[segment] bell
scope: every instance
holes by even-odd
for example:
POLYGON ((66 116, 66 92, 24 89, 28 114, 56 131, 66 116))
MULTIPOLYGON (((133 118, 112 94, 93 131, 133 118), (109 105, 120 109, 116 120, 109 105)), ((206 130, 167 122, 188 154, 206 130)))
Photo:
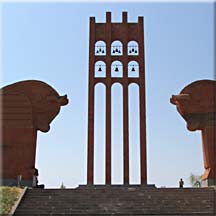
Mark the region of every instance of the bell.
POLYGON ((113 50, 113 53, 115 53, 115 50, 113 50))
POLYGON ((121 52, 119 49, 118 53, 120 54, 121 52))
POLYGON ((137 50, 135 50, 135 53, 137 53, 137 50))
POLYGON ((117 66, 116 65, 115 72, 118 72, 119 71, 117 66))
POLYGON ((99 52, 101 52, 102 51, 100 47, 99 52))
POLYGON ((102 50, 102 53, 104 53, 104 50, 102 50))
POLYGON ((102 72, 101 66, 99 66, 98 72, 102 72))
POLYGON ((118 48, 116 48, 115 51, 118 52, 118 48))
POLYGON ((133 53, 135 51, 133 47, 132 50, 133 53))
POLYGON ((135 72, 135 70, 134 66, 133 66, 131 71, 134 72, 135 72))
POLYGON ((99 52, 97 49, 96 53, 98 54, 99 52))
POLYGON ((129 53, 131 54, 132 52, 130 49, 129 53))

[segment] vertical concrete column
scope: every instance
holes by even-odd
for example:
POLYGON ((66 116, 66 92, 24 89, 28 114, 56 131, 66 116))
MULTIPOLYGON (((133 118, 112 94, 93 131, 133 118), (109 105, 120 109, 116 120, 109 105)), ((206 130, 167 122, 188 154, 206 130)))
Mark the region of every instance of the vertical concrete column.
POLYGON ((216 154, 216 123, 214 126, 214 124, 210 126, 206 126, 206 127, 202 129, 202 140, 203 148, 204 162, 205 172, 202 179, 206 181, 206 185, 216 185, 216 158, 215 160, 216 154))
POLYGON ((123 24, 123 36, 122 40, 123 44, 123 57, 122 61, 123 65, 123 153, 124 153, 123 157, 124 163, 123 161, 124 166, 124 170, 123 168, 124 174, 124 184, 129 184, 129 129, 128 110, 128 57, 127 53, 128 33, 128 29, 127 16, 127 12, 123 12, 122 16, 123 24))
POLYGON ((107 48, 106 57, 106 70, 107 68, 106 75, 106 170, 106 184, 111 184, 111 12, 107 12, 106 15, 106 50, 107 48))
POLYGON ((141 83, 139 87, 140 99, 140 160, 141 178, 141 184, 147 184, 147 169, 146 152, 146 125, 145 118, 146 120, 145 113, 145 89, 143 85, 141 83))
POLYGON ((90 17, 90 35, 89 54, 89 86, 88 105, 88 149, 87 168, 87 184, 93 184, 94 180, 93 176, 94 170, 94 77, 95 51, 95 19, 94 17, 90 17))
POLYGON ((123 89, 123 144, 124 162, 124 184, 129 184, 129 132, 128 115, 128 85, 126 84, 124 84, 123 89))
POLYGON ((108 84, 106 90, 106 184, 111 184, 111 86, 112 85, 108 84))
POLYGON ((144 53, 144 22, 143 17, 139 17, 138 19, 139 31, 139 58, 138 63, 139 61, 139 69, 140 73, 139 78, 139 86, 140 106, 140 161, 141 183, 142 184, 147 184, 147 172, 146 143, 146 112, 145 93, 145 65, 144 58, 145 60, 144 53))
POLYGON ((31 143, 33 144, 32 153, 33 151, 32 163, 31 161, 32 166, 35 166, 36 156, 36 152, 37 138, 37 131, 38 130, 34 129, 33 130, 32 142, 31 143))

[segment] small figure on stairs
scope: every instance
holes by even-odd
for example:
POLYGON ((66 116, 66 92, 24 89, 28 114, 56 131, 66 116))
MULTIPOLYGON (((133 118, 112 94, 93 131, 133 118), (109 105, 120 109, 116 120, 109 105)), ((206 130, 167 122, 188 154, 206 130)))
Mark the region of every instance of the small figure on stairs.
POLYGON ((179 182, 179 188, 183 188, 184 182, 182 178, 181 178, 179 182))
POLYGON ((38 179, 39 173, 37 168, 33 167, 32 168, 33 172, 33 176, 32 187, 35 188, 40 188, 44 189, 44 184, 38 185, 38 179))

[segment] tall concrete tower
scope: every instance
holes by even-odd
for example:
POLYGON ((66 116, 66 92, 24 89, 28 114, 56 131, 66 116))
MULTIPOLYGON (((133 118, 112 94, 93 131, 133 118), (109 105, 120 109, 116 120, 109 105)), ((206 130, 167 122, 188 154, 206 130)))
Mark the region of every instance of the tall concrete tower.
POLYGON ((113 23, 111 20, 111 12, 106 12, 106 23, 96 23, 95 17, 90 17, 89 69, 88 116, 88 143, 87 176, 87 184, 94 184, 94 105, 95 85, 98 83, 103 83, 106 87, 106 133, 105 138, 106 148, 106 184, 111 184, 111 86, 115 83, 120 83, 123 88, 123 144, 124 184, 129 184, 129 137, 128 88, 129 84, 134 83, 138 84, 139 88, 139 108, 140 112, 139 116, 140 132, 140 156, 141 178, 141 184, 147 184, 146 157, 146 117, 145 94, 145 72, 144 49, 144 22, 143 17, 138 17, 138 23, 128 23, 127 16, 127 12, 123 12, 122 17, 122 23, 113 23))

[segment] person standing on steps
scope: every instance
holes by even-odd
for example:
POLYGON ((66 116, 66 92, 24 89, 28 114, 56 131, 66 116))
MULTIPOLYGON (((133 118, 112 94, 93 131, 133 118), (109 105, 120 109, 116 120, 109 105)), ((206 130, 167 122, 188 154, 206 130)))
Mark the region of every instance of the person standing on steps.
POLYGON ((33 188, 37 188, 38 184, 38 169, 37 169, 34 167, 32 167, 33 178, 32 181, 32 186, 33 188))
POLYGON ((184 182, 182 178, 181 178, 179 182, 179 188, 183 188, 184 184, 184 182))
POLYGON ((43 184, 38 185, 38 179, 39 173, 37 168, 33 167, 32 166, 33 174, 32 187, 35 188, 39 188, 44 189, 45 185, 43 184))

